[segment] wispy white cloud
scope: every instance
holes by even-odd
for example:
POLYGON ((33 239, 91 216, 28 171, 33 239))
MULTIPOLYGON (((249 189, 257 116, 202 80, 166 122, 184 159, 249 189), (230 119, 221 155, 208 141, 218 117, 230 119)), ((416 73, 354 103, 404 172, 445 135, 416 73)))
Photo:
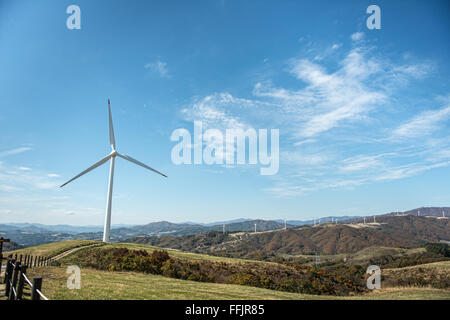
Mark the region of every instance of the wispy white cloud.
POLYGON ((397 109, 395 105, 402 96, 402 90, 415 81, 421 81, 435 71, 435 65, 429 61, 423 62, 411 59, 401 59, 396 63, 383 56, 378 56, 373 49, 365 46, 364 33, 360 32, 352 35, 352 48, 346 53, 341 50, 341 44, 333 43, 321 55, 310 42, 307 46, 309 54, 289 59, 285 70, 297 80, 297 85, 276 85, 269 78, 255 83, 251 98, 243 99, 227 93, 218 93, 197 99, 181 112, 186 120, 203 120, 209 126, 221 129, 255 127, 282 128, 281 142, 280 174, 272 180, 274 185, 264 190, 276 196, 293 197, 318 190, 334 188, 353 188, 365 184, 411 177, 433 169, 449 165, 447 153, 438 151, 450 149, 450 139, 431 139, 433 133, 442 131, 440 125, 450 117, 450 107, 424 111, 396 128, 389 117, 400 114, 403 119, 412 112, 397 109), (406 143, 405 137, 416 138, 425 136, 429 138, 416 140, 414 145, 406 143), (335 59, 323 59, 328 55, 336 55, 335 59), (261 118, 270 120, 261 123, 261 118))
POLYGON ((332 45, 331 48, 333 50, 335 50, 341 47, 343 45, 339 43, 336 43, 332 45))
POLYGON ((171 77, 168 70, 167 65, 167 63, 159 60, 153 62, 145 64, 144 68, 147 69, 163 78, 169 78, 171 77))
POLYGON ((281 153, 281 158, 287 163, 294 164, 300 166, 311 166, 309 165, 316 166, 325 163, 330 160, 330 157, 322 153, 309 153, 298 151, 286 151, 281 153))
POLYGON ((302 196, 309 192, 314 191, 314 190, 315 189, 302 186, 287 185, 283 185, 283 186, 272 187, 270 188, 266 188, 263 190, 277 197, 284 198, 288 198, 302 196))
POLYGON ((450 160, 445 162, 441 162, 432 164, 421 164, 423 163, 415 164, 408 164, 408 165, 390 168, 384 173, 380 175, 373 178, 372 181, 385 181, 396 180, 405 178, 416 175, 423 172, 436 168, 445 167, 450 165, 450 160))
POLYGON ((19 166, 20 167, 16 167, 10 166, 2 162, 0 165, 0 190, 7 192, 13 192, 26 190, 39 189, 49 189, 54 188, 59 185, 59 181, 55 180, 54 177, 40 171, 32 170, 32 168, 19 166))
POLYGON ((5 151, 0 152, 0 158, 5 157, 16 154, 21 153, 32 149, 29 147, 20 147, 18 148, 17 148, 5 151))
POLYGON ((401 125, 393 131, 393 137, 403 137, 408 138, 421 136, 429 134, 434 131, 438 130, 441 123, 450 119, 450 105, 440 109, 434 110, 428 110, 424 111, 405 123, 401 125))
POLYGON ((406 76, 410 76, 416 78, 422 78, 428 75, 433 71, 434 67, 435 66, 431 63, 421 63, 417 64, 401 65, 391 67, 393 73, 398 75, 398 74, 406 76))
POLYGON ((11 192, 20 191, 23 189, 14 186, 2 184, 0 184, 0 190, 6 192, 11 192))
MULTIPOLYGON (((222 144, 222 138, 227 145, 227 139, 235 139, 225 135, 226 130, 233 130, 242 129, 244 132, 252 126, 243 119, 242 115, 246 113, 246 110, 252 112, 259 106, 267 104, 261 101, 239 98, 235 97, 228 93, 217 93, 201 98, 196 97, 190 106, 181 110, 181 114, 185 120, 194 121, 201 121, 203 126, 203 131, 210 129, 215 129, 215 132, 210 131, 214 137, 210 137, 210 141, 204 141, 205 145, 216 148, 215 158, 223 161, 227 156, 227 154, 234 154, 234 150, 226 149, 222 144)), ((226 166, 230 168, 234 166, 226 166)))
POLYGON ((231 129, 243 128, 247 125, 237 116, 232 114, 229 109, 232 107, 239 107, 252 105, 255 103, 250 100, 236 98, 228 93, 219 93, 200 98, 196 98, 192 105, 189 108, 185 108, 181 111, 184 115, 186 119, 192 121, 196 120, 201 121, 208 127, 222 129, 230 128, 231 129))
POLYGON ((363 32, 356 32, 351 35, 351 40, 354 41, 358 41, 363 39, 365 35, 363 32))
POLYGON ((296 91, 279 88, 272 88, 259 83, 255 84, 254 95, 274 99, 283 106, 284 111, 295 114, 293 119, 298 121, 297 137, 311 137, 339 126, 342 121, 358 121, 375 106, 382 103, 387 99, 385 94, 380 88, 371 88, 365 83, 371 75, 378 73, 381 69, 378 63, 371 59, 365 59, 363 51, 359 49, 352 49, 341 63, 341 67, 333 73, 328 73, 324 67, 305 59, 292 60, 290 71, 296 78, 307 84, 305 88, 296 91))
POLYGON ((364 156, 359 156, 349 159, 345 159, 343 162, 344 165, 339 169, 342 171, 357 171, 382 165, 381 164, 380 156, 370 156, 362 155, 364 156))

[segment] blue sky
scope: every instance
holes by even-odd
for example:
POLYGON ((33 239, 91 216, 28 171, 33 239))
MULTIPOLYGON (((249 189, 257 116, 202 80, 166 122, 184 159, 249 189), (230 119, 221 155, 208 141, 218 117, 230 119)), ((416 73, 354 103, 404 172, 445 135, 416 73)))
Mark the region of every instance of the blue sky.
POLYGON ((340 215, 368 215, 425 206, 448 206, 450 202, 450 120, 449 5, 447 1, 234 1, 0 1, 0 222, 37 222, 51 224, 103 225, 107 186, 108 164, 98 168, 61 189, 60 185, 109 153, 107 102, 110 97, 118 150, 169 175, 167 180, 118 158, 116 162, 112 223, 136 224, 162 220, 206 222, 244 217, 270 219, 308 219, 315 216, 340 215), (169 139, 176 128, 193 129, 193 120, 203 121, 207 127, 223 130, 232 125, 280 130, 280 168, 275 176, 261 176, 258 165, 174 165, 171 160, 171 150, 177 144, 169 139), (381 9, 381 30, 369 30, 366 26, 366 7, 376 3, 381 9), (81 30, 68 30, 66 9, 71 3, 81 7, 81 30))

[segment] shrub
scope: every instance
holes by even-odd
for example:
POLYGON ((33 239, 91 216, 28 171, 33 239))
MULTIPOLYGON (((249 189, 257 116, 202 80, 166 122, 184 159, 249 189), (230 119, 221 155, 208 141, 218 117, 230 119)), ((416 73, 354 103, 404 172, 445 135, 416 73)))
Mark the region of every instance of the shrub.
POLYGON ((448 244, 444 243, 429 243, 425 245, 426 250, 428 253, 442 256, 446 257, 450 257, 450 247, 448 244))
POLYGON ((238 274, 233 274, 228 277, 227 282, 232 284, 245 285, 260 287, 260 281, 259 277, 248 273, 236 273, 238 274))
POLYGON ((293 292, 315 294, 331 294, 344 295, 365 291, 363 280, 357 277, 365 270, 360 266, 345 267, 339 268, 333 266, 331 271, 285 262, 281 264, 265 264, 249 262, 243 263, 236 263, 216 262, 204 260, 196 261, 171 257, 165 250, 156 250, 150 253, 144 250, 131 250, 124 248, 114 248, 104 249, 97 248, 90 250, 84 250, 78 253, 76 257, 82 265, 104 270, 116 271, 125 270, 156 274, 179 279, 206 282, 226 283, 251 286, 293 292))

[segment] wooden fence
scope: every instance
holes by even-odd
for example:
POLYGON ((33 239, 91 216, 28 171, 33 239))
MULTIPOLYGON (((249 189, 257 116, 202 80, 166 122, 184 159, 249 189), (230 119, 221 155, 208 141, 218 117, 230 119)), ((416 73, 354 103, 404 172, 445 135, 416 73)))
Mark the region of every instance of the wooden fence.
POLYGON ((26 274, 27 269, 39 266, 47 266, 54 265, 55 261, 50 258, 27 255, 19 255, 15 254, 15 256, 10 255, 7 260, 4 282, 5 284, 5 296, 7 296, 9 300, 24 300, 24 296, 28 296, 32 300, 48 299, 41 291, 42 281, 42 277, 37 277, 33 278, 33 281, 30 281, 26 274))

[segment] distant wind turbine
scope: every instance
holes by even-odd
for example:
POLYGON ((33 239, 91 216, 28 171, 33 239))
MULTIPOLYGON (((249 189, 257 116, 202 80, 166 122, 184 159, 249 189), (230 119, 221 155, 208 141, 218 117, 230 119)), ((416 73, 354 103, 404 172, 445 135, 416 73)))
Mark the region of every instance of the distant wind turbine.
POLYGON ((120 154, 116 150, 115 140, 113 126, 110 103, 110 101, 108 98, 109 124, 109 138, 112 151, 106 156, 96 163, 60 186, 62 187, 85 174, 107 162, 107 161, 111 159, 110 166, 107 199, 105 219, 104 228, 103 238, 103 242, 108 242, 110 239, 111 209, 112 209, 112 195, 114 175, 114 167, 116 155, 126 160, 136 164, 154 172, 163 176, 167 177, 166 175, 152 168, 129 156, 120 154))

